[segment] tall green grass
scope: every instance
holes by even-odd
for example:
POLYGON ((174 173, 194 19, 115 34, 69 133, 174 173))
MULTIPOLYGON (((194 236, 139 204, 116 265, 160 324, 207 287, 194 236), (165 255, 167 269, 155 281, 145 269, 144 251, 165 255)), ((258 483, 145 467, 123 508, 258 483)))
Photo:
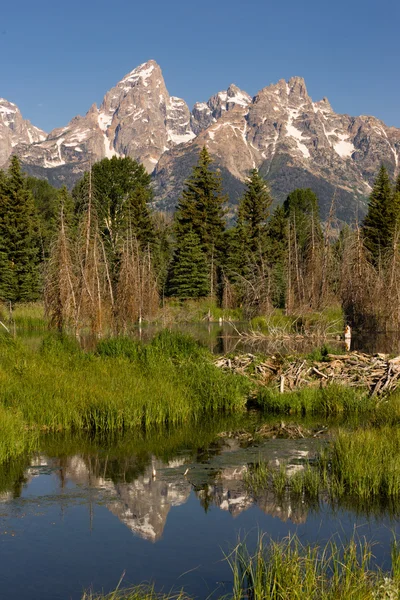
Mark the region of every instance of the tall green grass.
POLYGON ((251 385, 244 377, 225 373, 213 366, 211 355, 190 338, 165 331, 147 345, 128 339, 111 339, 100 342, 95 352, 85 353, 73 339, 49 336, 43 343, 39 353, 6 336, 0 337, 0 407, 5 435, 0 442, 0 461, 10 457, 13 449, 25 444, 24 432, 28 430, 113 432, 142 427, 146 428, 168 424, 174 425, 199 419, 205 415, 215 413, 231 413, 244 410, 251 385))
POLYGON ((385 427, 377 429, 361 429, 354 431, 340 431, 333 441, 330 449, 321 466, 329 473, 331 490, 336 496, 343 495, 353 496, 364 502, 376 498, 394 498, 400 501, 400 430, 396 427, 385 427))
POLYGON ((29 332, 40 331, 42 332, 48 329, 48 323, 45 317, 44 307, 42 302, 34 302, 30 303, 21 303, 14 306, 10 314, 9 307, 4 304, 0 305, 0 319, 12 332, 17 331, 22 331, 29 332))
MULTIPOLYGON (((363 540, 354 537, 344 544, 331 539, 325 546, 303 545, 297 536, 291 536, 281 541, 265 541, 265 536, 260 536, 255 552, 251 553, 244 542, 240 542, 234 550, 226 557, 232 570, 232 592, 227 596, 221 597, 236 600, 393 600, 400 598, 400 571, 399 548, 395 542, 392 548, 392 569, 388 572, 381 571, 373 562, 372 546, 363 540)), ((118 586, 114 592, 104 595, 85 592, 81 600, 163 600, 177 598, 181 599, 185 598, 184 592, 158 595, 153 587, 140 586, 124 590, 118 586)))
POLYGON ((82 600, 184 600, 190 598, 182 592, 166 594, 156 593, 154 586, 142 585, 123 589, 121 589, 119 585, 114 591, 104 594, 100 594, 90 591, 85 592, 82 597, 82 600))
POLYGON ((376 407, 376 399, 369 396, 365 391, 338 384, 331 384, 323 388, 308 387, 295 391, 281 393, 274 388, 262 387, 258 389, 255 400, 256 405, 262 410, 274 414, 287 414, 299 416, 314 415, 330 416, 372 413, 376 407))
POLYGON ((245 480, 250 491, 256 495, 266 490, 272 490, 278 495, 288 494, 294 501, 299 498, 317 502, 321 494, 333 503, 345 501, 357 509, 372 512, 376 505, 390 505, 395 513, 399 514, 400 502, 400 430, 396 427, 385 427, 381 428, 360 428, 356 430, 341 430, 333 438, 329 445, 322 448, 318 458, 312 466, 308 464, 301 470, 293 474, 289 473, 285 465, 281 464, 278 469, 262 461, 251 466, 245 480))
POLYGON ((399 550, 396 544, 392 546, 392 570, 388 573, 384 573, 372 565, 372 547, 364 541, 353 537, 349 542, 342 544, 333 540, 324 546, 303 545, 297 536, 291 536, 281 541, 266 543, 261 535, 255 553, 251 554, 244 543, 240 543, 228 558, 233 572, 233 600, 267 600, 370 600, 398 598, 400 591, 400 573, 399 550))

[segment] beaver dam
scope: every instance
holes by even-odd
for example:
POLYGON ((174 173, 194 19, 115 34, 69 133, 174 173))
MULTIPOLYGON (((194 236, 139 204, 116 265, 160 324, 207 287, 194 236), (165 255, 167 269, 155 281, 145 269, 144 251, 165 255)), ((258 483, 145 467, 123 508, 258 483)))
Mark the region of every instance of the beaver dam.
POLYGON ((323 387, 333 383, 353 387, 367 389, 371 395, 383 395, 395 390, 399 386, 400 376, 400 356, 393 358, 385 354, 370 355, 358 352, 353 352, 341 355, 327 353, 320 361, 312 358, 284 357, 272 355, 265 358, 251 353, 241 354, 231 357, 220 357, 213 363, 219 368, 253 378, 261 385, 276 387, 281 392, 298 390, 305 387, 323 387))

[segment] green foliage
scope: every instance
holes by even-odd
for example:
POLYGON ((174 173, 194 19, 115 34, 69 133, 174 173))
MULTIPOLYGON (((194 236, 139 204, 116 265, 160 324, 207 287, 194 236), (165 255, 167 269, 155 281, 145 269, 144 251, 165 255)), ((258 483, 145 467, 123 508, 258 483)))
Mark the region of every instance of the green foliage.
MULTIPOLYGON (((148 202, 152 199, 152 191, 150 185, 151 179, 142 165, 129 157, 121 158, 113 157, 110 159, 106 158, 94 164, 91 170, 91 184, 94 201, 99 224, 105 240, 107 252, 112 263, 116 260, 123 236, 127 229, 136 237, 142 246, 146 246, 154 240, 154 228, 148 206, 148 202)), ((89 174, 85 173, 84 177, 76 185, 72 193, 75 200, 77 213, 82 213, 85 208, 89 183, 89 174)))
POLYGON ((246 188, 243 196, 239 204, 238 213, 238 231, 244 238, 246 246, 246 253, 250 262, 254 261, 263 256, 265 249, 267 222, 272 199, 268 186, 264 179, 260 176, 257 169, 253 169, 246 183, 246 188))
POLYGON ((0 192, 0 299, 10 302, 31 301, 39 297, 41 283, 39 273, 39 258, 40 240, 37 214, 35 208, 32 195, 23 176, 18 158, 13 155, 8 172, 3 179, 0 192))
POLYGON ((314 192, 309 188, 303 189, 298 188, 289 194, 283 205, 286 218, 290 220, 292 227, 295 232, 299 254, 304 255, 310 244, 313 233, 317 240, 322 240, 322 234, 318 203, 318 199, 314 192))
POLYGON ((290 536, 281 541, 269 541, 267 545, 261 535, 254 554, 250 554, 244 542, 240 542, 227 558, 233 572, 233 588, 232 597, 236 600, 247 598, 254 600, 329 600, 347 599, 358 600, 373 600, 398 597, 400 582, 398 575, 396 551, 392 553, 392 572, 382 573, 375 565, 371 568, 372 548, 367 543, 354 537, 344 544, 338 544, 334 538, 323 547, 304 545, 297 536, 290 536))
POLYGON ((170 268, 168 287, 169 295, 184 299, 204 297, 208 295, 210 291, 210 275, 205 254, 202 248, 200 240, 197 234, 192 230, 180 237, 178 237, 177 244, 172 262, 170 268))
POLYGON ((375 181, 369 200, 368 211, 363 223, 363 234, 365 245, 369 251, 375 264, 384 259, 388 249, 391 247, 395 233, 399 234, 400 220, 400 199, 399 182, 398 180, 393 191, 387 169, 382 165, 375 181))
POLYGON ((35 207, 37 212, 39 224, 40 248, 40 255, 42 260, 48 258, 49 254, 50 246, 55 234, 59 220, 60 204, 64 204, 64 213, 67 221, 72 223, 72 217, 74 210, 74 203, 72 197, 64 185, 61 189, 57 189, 50 185, 47 180, 38 179, 34 177, 27 177, 26 184, 32 195, 35 207))
POLYGON ((222 193, 221 176, 211 169, 212 160, 205 146, 201 151, 198 162, 191 175, 185 183, 185 187, 180 197, 175 215, 175 228, 177 241, 192 231, 198 236, 201 248, 205 255, 210 270, 212 264, 218 264, 225 224, 224 217, 224 205, 226 198, 222 193))
POLYGON ((335 384, 331 384, 321 389, 308 387, 294 392, 279 393, 279 391, 271 388, 260 388, 257 394, 256 402, 261 409, 267 412, 275 414, 310 415, 323 415, 327 416, 343 414, 347 415, 354 414, 372 413, 376 405, 375 400, 367 395, 367 393, 357 389, 335 384))
POLYGON ((0 337, 0 371, 2 439, 0 446, 0 461, 20 452, 32 442, 32 438, 38 430, 55 431, 69 431, 114 432, 138 428, 195 421, 207 415, 218 413, 232 413, 244 410, 251 385, 247 379, 236 375, 224 373, 213 365, 211 355, 190 338, 165 331, 146 345, 124 338, 101 341, 95 353, 85 353, 80 349, 75 339, 51 335, 46 338, 39 352, 23 346, 6 336, 0 337))
POLYGON ((268 264, 271 270, 272 288, 272 301, 275 307, 282 308, 285 306, 286 292, 286 279, 288 235, 288 225, 285 210, 282 206, 278 206, 274 211, 268 223, 267 230, 267 235, 266 248, 268 264))

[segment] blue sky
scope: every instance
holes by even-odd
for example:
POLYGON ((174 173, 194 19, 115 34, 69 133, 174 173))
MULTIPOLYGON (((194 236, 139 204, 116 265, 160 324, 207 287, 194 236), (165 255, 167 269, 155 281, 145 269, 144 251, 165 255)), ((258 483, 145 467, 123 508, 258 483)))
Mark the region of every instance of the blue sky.
POLYGON ((337 0, 329 3, 323 0, 256 0, 221 2, 203 2, 187 0, 156 0, 144 2, 121 0, 71 0, 65 3, 54 0, 22 0, 18 2, 3 2, 0 8, 0 96, 17 103, 26 118, 47 131, 66 124, 74 115, 86 113, 93 102, 100 103, 105 92, 136 66, 152 57, 161 65, 169 94, 183 97, 191 107, 194 102, 207 100, 211 95, 233 83, 253 95, 261 88, 280 79, 298 75, 305 77, 309 93, 316 101, 327 95, 335 111, 354 115, 373 114, 391 125, 400 127, 400 50, 398 29, 400 9, 399 0, 337 0))

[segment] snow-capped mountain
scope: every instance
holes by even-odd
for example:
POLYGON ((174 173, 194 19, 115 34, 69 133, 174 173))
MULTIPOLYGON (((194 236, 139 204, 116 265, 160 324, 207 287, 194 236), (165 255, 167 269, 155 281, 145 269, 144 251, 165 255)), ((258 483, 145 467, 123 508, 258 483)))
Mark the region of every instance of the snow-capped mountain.
MULTIPOLYGON (((220 115, 209 120, 191 143, 176 147, 162 156, 155 170, 156 195, 161 206, 167 208, 176 202, 176 190, 181 189, 184 180, 196 160, 201 146, 206 145, 221 170, 226 188, 230 193, 231 202, 236 202, 243 189, 241 183, 252 168, 258 168, 263 176, 270 182, 275 199, 282 201, 288 193, 297 187, 311 187, 320 198, 323 215, 327 213, 332 197, 336 195, 338 215, 344 219, 352 219, 358 207, 362 210, 381 163, 385 164, 392 175, 397 175, 399 169, 400 147, 400 130, 386 125, 377 118, 368 116, 354 117, 336 114, 326 98, 314 103, 307 92, 304 80, 295 76, 288 82, 282 80, 261 90, 249 103, 237 103, 230 106, 230 110, 222 110, 220 115)), ((197 104, 192 114, 196 117, 199 109, 197 104)))
POLYGON ((173 210, 185 179, 197 160, 200 148, 206 144, 222 174, 224 185, 234 207, 242 191, 244 180, 252 168, 257 167, 270 182, 275 199, 281 201, 295 187, 311 187, 320 198, 323 216, 335 193, 339 217, 350 220, 358 207, 362 210, 380 165, 384 163, 393 177, 399 173, 400 131, 371 116, 354 117, 336 114, 326 98, 316 103, 309 97, 304 80, 297 77, 265 87, 253 98, 234 85, 214 95, 206 102, 196 103, 191 113, 184 100, 169 95, 159 66, 152 60, 133 70, 106 94, 100 108, 94 104, 84 117, 75 117, 66 127, 55 129, 47 136, 22 118, 16 106, 0 99, 0 167, 5 166, 12 152, 19 154, 26 171, 58 185, 66 183, 70 188, 92 163, 105 157, 129 156, 143 163, 149 172, 153 172, 156 204, 162 209, 173 210))
POLYGON ((14 148, 23 143, 30 144, 42 141, 46 138, 46 133, 34 126, 28 121, 23 119, 18 107, 14 104, 0 97, 0 165, 6 163, 14 148))

